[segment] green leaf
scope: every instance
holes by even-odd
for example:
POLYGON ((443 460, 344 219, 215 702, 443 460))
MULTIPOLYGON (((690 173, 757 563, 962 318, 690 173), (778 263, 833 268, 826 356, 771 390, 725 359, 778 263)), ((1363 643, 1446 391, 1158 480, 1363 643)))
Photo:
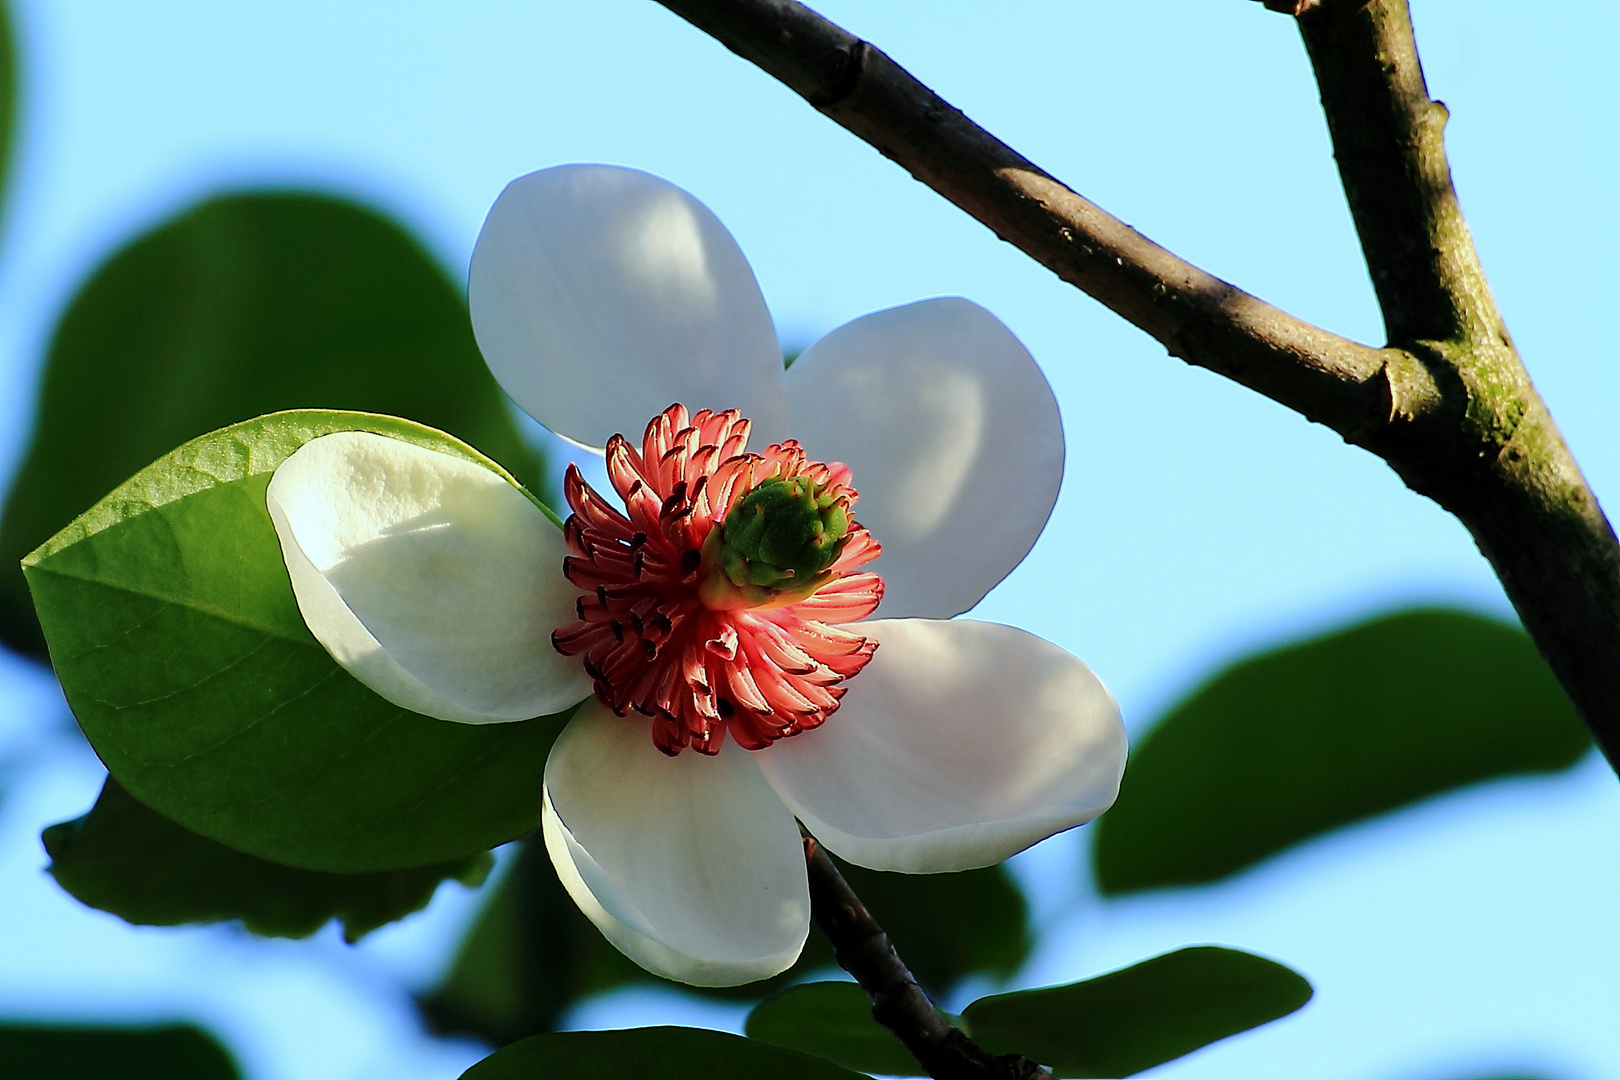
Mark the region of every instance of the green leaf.
POLYGON ((1051 1067, 1059 1075, 1101 1078, 1123 1077, 1177 1058, 1211 1043, 1280 1018, 1302 1007, 1313 995, 1308 981, 1285 966, 1238 950, 1207 946, 1182 949, 1091 980, 1069 985, 997 995, 975 1001, 964 1010, 963 1023, 970 1036, 994 1054, 1018 1053, 1051 1067))
POLYGON ((186 1025, 135 1027, 30 1026, 0 1023, 0 1063, 5 1063, 6 1075, 21 1078, 58 1078, 62 1080, 238 1080, 240 1075, 229 1055, 217 1041, 198 1028, 186 1025))
POLYGON ((272 411, 313 408, 359 410, 405 417, 456 435, 500 461, 527 484, 539 482, 539 463, 517 434, 503 397, 475 347, 462 293, 412 236, 373 210, 327 196, 259 192, 211 199, 148 232, 115 254, 85 283, 62 317, 51 345, 29 447, 0 521, 0 642, 43 657, 43 643, 16 562, 125 478, 188 439, 272 411))
POLYGON ((748 1037, 819 1056, 857 1070, 895 1076, 919 1076, 925 1074, 916 1060, 907 1052, 895 1035, 872 1019, 872 1003, 866 992, 852 982, 813 982, 789 987, 762 1002, 749 1013, 745 1030, 748 1037))
MULTIPOLYGON (((1288 968, 1245 952, 1215 947, 1193 947, 1152 959, 1127 969, 1071 985, 997 995, 974 1002, 956 1023, 993 1054, 1021 1054, 1071 1076, 1120 1077, 1166 1062, 1222 1038, 1253 1028, 1299 1009, 1313 994, 1308 982, 1288 968)), ((846 982, 821 982, 793 986, 760 1003, 747 1017, 748 1036, 823 1057, 855 1069, 893 1075, 921 1075, 922 1071, 892 1033, 872 1019, 870 998, 858 985, 846 982)))
MULTIPOLYGON (((438 1031, 470 1034, 497 1045, 553 1028, 564 1011, 581 997, 653 978, 607 943, 561 888, 541 843, 530 840, 472 927, 444 981, 418 1003, 430 1024, 438 1031)), ((926 988, 945 994, 967 975, 1009 976, 1027 957, 1031 939, 1024 897, 1001 866, 950 874, 918 875, 882 873, 840 864, 841 870, 887 930, 926 988)), ((836 965, 831 950, 820 934, 812 932, 800 960, 774 979, 738 987, 682 990, 732 1000, 752 1000, 836 965)))
POLYGON ((1221 672, 1170 711, 1134 749, 1119 800, 1096 824, 1093 857, 1098 886, 1107 894, 1216 881, 1302 840, 1455 788, 1495 777, 1567 769, 1586 753, 1591 742, 1554 678, 1524 633, 1492 619, 1452 610, 1420 609, 1389 615, 1338 632, 1241 661, 1221 672))
POLYGON ((407 421, 353 413, 305 410, 254 419, 192 441, 144 469, 26 559, 26 571, 69 704, 110 773, 136 798, 187 829, 252 855, 311 870, 358 872, 425 866, 473 856, 538 827, 543 764, 563 717, 490 725, 449 724, 395 707, 347 675, 309 634, 296 607, 264 498, 271 474, 300 444, 336 430, 368 430, 500 469, 452 437, 407 421))
POLYGON ((413 869, 342 875, 292 868, 244 854, 185 829, 141 804, 109 777, 92 810, 85 817, 47 827, 42 838, 52 862, 48 869, 60 885, 81 902, 139 925, 175 925, 240 920, 251 933, 302 939, 335 918, 342 922, 345 939, 352 944, 368 932, 424 908, 445 879, 475 887, 482 883, 494 861, 487 852, 446 863, 413 869))
POLYGON ((555 1033, 535 1036, 499 1051, 463 1074, 463 1080, 532 1080, 549 1077, 589 1080, 630 1077, 640 1080, 714 1080, 727 1077, 778 1080, 858 1080, 860 1075, 818 1058, 722 1032, 678 1027, 654 1027, 624 1030, 555 1033))

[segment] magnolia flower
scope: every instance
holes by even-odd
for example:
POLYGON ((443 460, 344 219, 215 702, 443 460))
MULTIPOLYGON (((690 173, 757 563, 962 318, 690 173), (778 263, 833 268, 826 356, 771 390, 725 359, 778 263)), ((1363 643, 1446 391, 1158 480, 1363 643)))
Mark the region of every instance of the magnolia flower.
POLYGON ((1116 796, 1126 748, 1117 707, 1092 672, 1061 648, 1013 627, 958 619, 1023 558, 1044 525, 1061 481, 1063 442, 1056 404, 1032 357, 996 318, 963 299, 935 299, 866 316, 829 333, 784 371, 774 328, 747 261, 713 214, 686 193, 640 171, 568 165, 515 180, 493 206, 473 254, 469 297, 478 342, 503 388, 541 424, 584 447, 607 447, 607 471, 622 508, 569 470, 567 528, 498 471, 368 432, 335 433, 306 443, 274 473, 267 500, 303 619, 339 664, 392 703, 463 724, 513 721, 577 708, 551 750, 539 799, 547 850, 572 898, 615 945, 652 972, 698 985, 729 985, 767 977, 790 966, 804 945, 811 912, 796 818, 833 853, 867 868, 929 873, 988 865, 1102 812, 1116 796))

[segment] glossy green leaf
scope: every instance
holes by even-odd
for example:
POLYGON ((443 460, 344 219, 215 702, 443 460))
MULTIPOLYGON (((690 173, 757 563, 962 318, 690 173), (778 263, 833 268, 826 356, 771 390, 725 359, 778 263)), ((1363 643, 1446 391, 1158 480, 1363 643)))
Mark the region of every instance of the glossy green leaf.
POLYGON ((64 1080, 236 1080, 240 1075, 229 1054, 215 1039, 196 1027, 181 1025, 145 1027, 89 1027, 0 1023, 0 1059, 6 1077, 64 1080))
POLYGON ((1211 679, 1168 713, 1133 750, 1119 800, 1095 825, 1093 856, 1098 886, 1109 894, 1219 880, 1299 841, 1464 785, 1501 776, 1561 770, 1579 761, 1591 745, 1570 704, 1525 633, 1489 618, 1457 611, 1424 608, 1390 615, 1332 634, 1240 661, 1211 679))
POLYGON ((1182 949, 1081 983, 984 997, 966 1007, 961 1021, 971 1037, 995 1054, 1018 1053, 1051 1067, 1059 1076, 1100 1078, 1123 1077, 1177 1058, 1211 1043, 1280 1018, 1302 1007, 1313 996, 1309 982, 1289 968, 1258 956, 1231 949, 1205 946, 1182 949))
POLYGON ((425 866, 475 855, 538 827, 543 764, 562 718, 469 726, 436 720, 394 707, 343 672, 307 631, 297 610, 264 499, 272 471, 304 442, 335 430, 368 430, 499 468, 447 435, 406 421, 354 413, 306 411, 257 418, 191 441, 137 474, 26 559, 27 575, 69 704, 111 774, 137 799, 186 828, 249 854, 306 869, 353 873, 425 866))
POLYGON ((415 239, 373 210, 322 195, 248 192, 211 199, 146 233, 112 256, 86 282, 61 318, 50 347, 30 445, 0 520, 0 642, 43 656, 43 644, 16 562, 127 477, 188 439, 275 410, 316 408, 358 410, 405 417, 456 435, 499 461, 527 484, 539 481, 538 461, 517 435, 504 398, 476 350, 462 294, 415 239))
MULTIPOLYGON (((553 1028, 564 1010, 584 996, 652 978, 608 944, 578 910, 559 884, 541 843, 529 842, 474 924, 445 980, 419 1002, 425 1017, 438 1031, 470 1034, 496 1045, 553 1028)), ((882 873, 840 864, 843 873, 882 923, 923 984, 935 993, 946 993, 968 975, 1003 977, 1015 970, 1029 954, 1030 934, 1024 897, 1001 866, 952 874, 916 875, 882 873)), ((684 990, 732 1000, 756 999, 810 975, 837 966, 825 939, 813 929, 802 957, 790 970, 772 979, 739 987, 684 990)))
POLYGON ((872 1018, 870 997, 853 982, 812 982, 788 987, 757 1005, 748 1016, 745 1031, 749 1037, 815 1055, 864 1072, 901 1076, 921 1076, 924 1071, 893 1034, 872 1018))
POLYGON ((556 1077, 571 1080, 606 1080, 632 1076, 638 1080, 718 1080, 724 1078, 758 1080, 857 1080, 861 1076, 830 1062, 782 1048, 722 1032, 678 1027, 654 1027, 624 1030, 554 1033, 534 1036, 499 1051, 463 1074, 463 1080, 533 1080, 556 1077))
POLYGON ((352 943, 372 930, 424 908, 446 879, 474 887, 482 883, 494 861, 487 852, 442 864, 403 870, 342 874, 297 869, 247 855, 185 829, 140 803, 109 778, 91 811, 83 817, 46 828, 42 840, 52 861, 48 869, 61 886, 81 902, 140 925, 176 925, 239 920, 251 933, 301 939, 335 918, 343 924, 345 939, 352 943))

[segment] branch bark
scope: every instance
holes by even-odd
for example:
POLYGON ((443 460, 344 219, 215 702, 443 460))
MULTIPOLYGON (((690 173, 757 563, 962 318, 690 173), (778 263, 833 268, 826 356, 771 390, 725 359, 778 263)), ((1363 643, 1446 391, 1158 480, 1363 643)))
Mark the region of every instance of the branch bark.
POLYGON ((1385 459, 1410 487, 1436 501, 1461 520, 1494 568, 1519 615, 1610 761, 1620 769, 1620 545, 1515 352, 1491 297, 1451 186, 1442 141, 1444 107, 1428 99, 1404 0, 1264 0, 1296 17, 1315 68, 1341 172, 1391 339, 1383 349, 1358 344, 1289 315, 1182 260, 1084 199, 981 128, 874 47, 792 0, 658 0, 770 74, 1021 250, 1160 341, 1171 354, 1257 390, 1385 459))
POLYGON ((1392 345, 1419 356, 1442 390, 1442 407, 1410 433, 1382 433, 1365 444, 1388 461, 1413 489, 1428 495, 1463 522, 1494 569, 1524 623, 1614 766, 1620 764, 1620 548, 1609 524, 1520 360, 1492 296, 1453 188, 1442 137, 1448 110, 1428 96, 1406 0, 1319 0, 1295 18, 1315 73, 1342 181, 1392 345))
POLYGON ((1391 410, 1411 411, 1425 392, 1423 371, 1410 356, 1360 345, 1299 320, 1182 260, 1078 195, 977 125, 875 48, 792 0, 659 0, 664 5, 785 83, 806 100, 1038 261, 1159 340, 1173 355, 1228 376, 1346 434, 1383 425, 1391 410))
POLYGON ((946 1021, 921 989, 885 934, 815 839, 806 833, 803 839, 808 870, 813 917, 834 948, 837 961, 871 996, 873 1019, 891 1030, 934 1080, 1053 1080, 1049 1072, 1020 1055, 994 1056, 977 1045, 963 1032, 946 1021))

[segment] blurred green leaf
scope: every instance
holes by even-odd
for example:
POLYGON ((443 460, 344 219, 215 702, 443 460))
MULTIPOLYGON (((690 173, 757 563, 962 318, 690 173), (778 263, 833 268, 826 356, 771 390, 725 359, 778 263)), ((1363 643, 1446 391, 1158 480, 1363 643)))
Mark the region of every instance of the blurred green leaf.
POLYGON ((710 1080, 727 1077, 767 1080, 859 1080, 860 1075, 818 1058, 723 1032, 677 1027, 654 1027, 624 1030, 555 1033, 535 1036, 499 1051, 463 1074, 463 1080, 533 1080, 552 1077, 579 1080, 632 1077, 638 1080, 710 1080))
POLYGON ((577 907, 559 882, 539 837, 526 842, 475 921, 443 982, 419 1000, 419 1007, 430 1027, 442 1034, 469 1034, 495 1045, 503 1045, 553 1029, 564 1011, 581 997, 650 976, 608 943, 577 907))
MULTIPOLYGON (((418 1003, 431 1026, 440 1031, 469 1034, 498 1045, 553 1028, 566 1008, 585 996, 653 978, 607 943, 576 907, 557 880, 542 843, 529 840, 467 936, 445 980, 418 1003)), ((951 874, 917 875, 882 873, 840 864, 843 873, 885 928, 926 988, 944 994, 968 975, 1010 976, 1028 956, 1031 940, 1024 897, 1001 866, 951 874)), ((753 1000, 807 976, 836 966, 830 947, 813 928, 802 957, 786 972, 769 980, 738 987, 682 990, 732 1000, 753 1000)))
POLYGON ((26 559, 26 568, 58 675, 78 720, 112 775, 137 799, 186 828, 244 852, 305 869, 355 873, 425 866, 475 855, 538 827, 543 764, 563 717, 490 725, 451 724, 397 708, 348 676, 309 634, 296 607, 264 499, 272 471, 304 442, 336 430, 367 430, 499 468, 450 436, 400 419, 309 410, 261 417, 194 440, 144 469, 26 559))
POLYGON ((413 237, 373 210, 326 196, 280 193, 245 193, 214 198, 153 229, 113 255, 82 287, 57 326, 46 365, 31 443, 0 520, 0 643, 43 657, 43 642, 16 562, 141 467, 184 442, 220 427, 277 410, 311 408, 358 410, 406 417, 456 435, 495 459, 532 487, 540 478, 539 462, 517 434, 503 397, 476 349, 461 292, 413 237))
POLYGON ((193 1026, 116 1027, 32 1026, 0 1022, 0 1063, 6 1068, 6 1077, 60 1080, 238 1080, 240 1074, 226 1050, 208 1034, 193 1026))
MULTIPOLYGON (((985 997, 967 1007, 962 1018, 950 1018, 985 1048, 997 1054, 1022 1054, 1066 1076, 1121 1077, 1166 1062, 1215 1041, 1269 1022, 1298 1009, 1312 996, 1308 982, 1288 968, 1245 952, 1195 946, 1081 983, 985 997)), ((892 1034, 872 1019, 870 998, 858 985, 846 982, 818 982, 789 987, 758 1005, 747 1018, 747 1036, 809 1053, 867 1072, 909 1076, 923 1072, 892 1034)))
POLYGON ((1059 1075, 1098 1078, 1124 1077, 1184 1055, 1216 1041, 1275 1020, 1300 1008, 1313 996, 1309 982, 1289 968, 1258 956, 1232 949, 1206 946, 1182 949, 1085 982, 992 996, 975 1001, 964 1010, 963 1023, 970 1036, 994 1054, 1018 1053, 1049 1066, 1059 1075))
POLYGON ((1134 749, 1119 800, 1095 825, 1093 857, 1098 886, 1106 894, 1217 881, 1291 845, 1330 830, 1467 784, 1508 775, 1561 770, 1579 761, 1591 744, 1567 699, 1525 633, 1492 619, 1453 610, 1421 609, 1389 615, 1332 634, 1240 661, 1215 676, 1169 712, 1134 749))
MULTIPOLYGON (((1028 956, 1032 945, 1025 898, 1009 874, 999 865, 961 872, 917 875, 876 871, 854 866, 835 858, 836 865, 906 959, 920 985, 938 997, 949 993, 962 979, 975 975, 1000 979, 1012 975, 1028 956)), ((755 1000, 816 973, 836 968, 836 959, 826 939, 812 926, 804 951, 795 965, 772 979, 740 987, 705 989, 698 993, 735 1000, 755 1000)))
POLYGON ((81 902, 140 925, 173 925, 240 920, 248 930, 260 935, 299 938, 309 936, 335 917, 343 924, 345 939, 352 943, 372 930, 424 908, 444 880, 454 880, 473 887, 482 883, 494 861, 487 852, 450 862, 412 869, 355 874, 338 874, 297 869, 247 855, 185 829, 138 802, 109 777, 92 810, 82 818, 47 827, 42 838, 52 862, 48 869, 61 886, 81 902))
POLYGON ((901 1076, 925 1075, 919 1064, 905 1049, 894 1034, 873 1020, 871 998, 853 982, 812 982, 788 987, 757 1005, 748 1016, 745 1031, 749 1037, 815 1055, 864 1072, 901 1076))

